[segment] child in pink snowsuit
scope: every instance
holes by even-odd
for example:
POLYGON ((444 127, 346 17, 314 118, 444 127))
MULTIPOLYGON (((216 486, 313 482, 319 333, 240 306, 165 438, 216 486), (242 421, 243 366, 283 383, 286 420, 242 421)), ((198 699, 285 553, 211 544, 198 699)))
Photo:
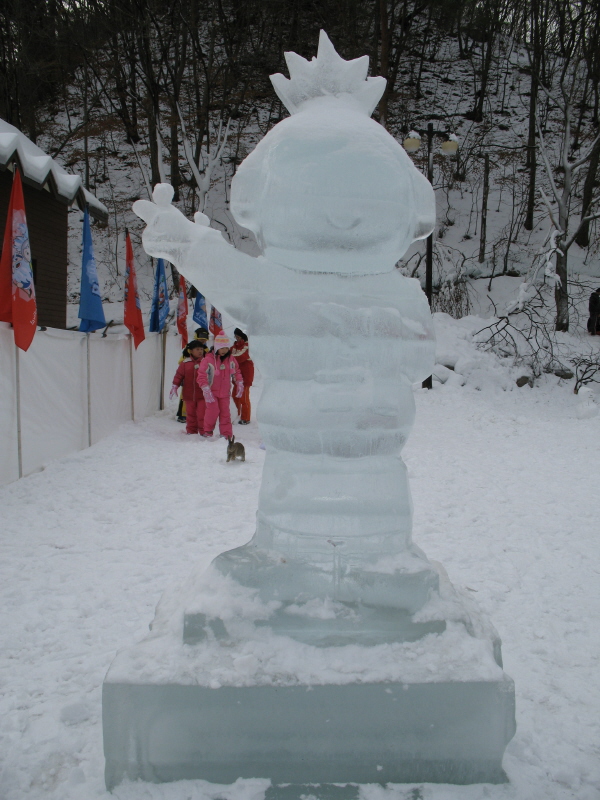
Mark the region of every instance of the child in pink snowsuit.
POLYGON ((230 408, 230 402, 232 379, 236 381, 236 396, 240 397, 243 392, 243 378, 236 359, 231 356, 230 351, 231 342, 222 330, 214 339, 214 351, 205 356, 197 373, 197 381, 203 392, 206 402, 206 409, 204 419, 204 437, 211 437, 218 418, 221 437, 229 438, 233 436, 230 408))

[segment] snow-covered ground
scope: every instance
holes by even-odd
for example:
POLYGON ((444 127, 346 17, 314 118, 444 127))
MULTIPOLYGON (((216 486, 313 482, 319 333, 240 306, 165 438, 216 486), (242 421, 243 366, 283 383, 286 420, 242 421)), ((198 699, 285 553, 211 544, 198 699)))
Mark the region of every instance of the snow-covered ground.
MULTIPOLYGON (((546 375, 532 388, 516 389, 513 376, 459 337, 469 323, 446 322, 439 347, 461 351, 467 385, 435 383, 433 392, 416 389, 417 421, 405 452, 414 500, 414 538, 430 558, 442 562, 456 586, 466 587, 495 624, 502 638, 505 669, 516 681, 518 729, 505 755, 506 786, 361 786, 361 800, 595 800, 600 797, 600 630, 600 557, 597 503, 600 417, 579 418, 571 384, 546 375)), ((194 564, 207 565, 216 554, 251 538, 263 457, 257 425, 238 430, 247 452, 247 462, 226 463, 225 444, 187 438, 169 410, 143 422, 128 425, 90 449, 48 465, 46 470, 0 489, 0 768, 0 800, 109 800, 103 781, 101 685, 116 651, 144 637, 163 589, 184 582, 194 564)), ((164 785, 122 784, 113 791, 117 800, 263 800, 266 783, 258 779, 220 788, 197 780, 164 785)))

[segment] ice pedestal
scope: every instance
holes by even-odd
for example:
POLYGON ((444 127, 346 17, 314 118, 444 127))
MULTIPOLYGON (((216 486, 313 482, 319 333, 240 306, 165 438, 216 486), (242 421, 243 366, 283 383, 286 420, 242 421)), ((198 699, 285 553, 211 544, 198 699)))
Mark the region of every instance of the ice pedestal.
POLYGON ((105 683, 103 698, 107 786, 109 790, 125 778, 159 782, 198 778, 220 784, 232 784, 239 778, 269 777, 273 784, 294 784, 299 788, 296 797, 307 793, 302 784, 435 782, 464 784, 503 782, 502 754, 514 731, 514 693, 512 681, 506 678, 491 682, 391 683, 283 687, 269 686, 212 688, 171 684, 105 683))
MULTIPOLYGON (((313 794, 326 798, 327 784, 352 783, 423 782, 465 783, 505 781, 501 757, 515 730, 514 685, 501 668, 500 641, 467 595, 455 590, 438 564, 439 589, 410 622, 424 628, 419 639, 385 642, 379 612, 376 626, 364 624, 369 612, 332 599, 291 606, 262 600, 257 590, 244 587, 214 567, 189 579, 186 585, 167 592, 159 605, 149 638, 118 654, 103 685, 103 714, 107 788, 127 778, 158 782, 197 778, 226 785, 240 778, 266 778, 274 785, 289 784, 286 798, 307 794, 304 784, 322 784, 313 794), (353 643, 357 629, 376 633, 376 642, 353 643), (296 636, 299 628, 311 633, 305 637, 296 636), (323 634, 314 644, 315 630, 323 634)), ((389 632, 397 630, 394 614, 389 613, 389 632)), ((354 797, 352 788, 342 797, 354 797)))

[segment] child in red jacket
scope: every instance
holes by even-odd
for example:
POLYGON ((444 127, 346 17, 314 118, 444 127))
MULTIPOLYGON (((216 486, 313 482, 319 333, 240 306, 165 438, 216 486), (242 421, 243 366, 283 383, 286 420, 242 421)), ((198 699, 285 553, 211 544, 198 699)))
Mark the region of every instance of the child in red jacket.
POLYGON ((239 398, 234 395, 234 402, 240 416, 239 424, 246 425, 250 423, 251 410, 250 395, 250 387, 252 386, 254 374, 254 365, 249 353, 248 336, 239 328, 235 328, 234 333, 235 340, 231 352, 238 363, 242 376, 244 387, 242 396, 239 398))
POLYGON ((204 419, 204 437, 209 438, 212 434, 218 418, 221 438, 229 438, 233 436, 230 408, 230 402, 232 379, 236 384, 236 396, 240 397, 243 392, 243 386, 242 375, 236 360, 231 356, 230 351, 231 342, 222 330, 214 339, 214 352, 207 354, 203 360, 197 373, 197 381, 204 394, 206 402, 206 409, 204 419))
POLYGON ((204 395, 197 383, 196 374, 207 351, 205 344, 198 340, 192 340, 186 347, 190 358, 181 362, 175 374, 169 398, 175 397, 179 388, 183 383, 182 399, 185 403, 186 411, 186 434, 204 434, 204 418, 206 406, 204 395))

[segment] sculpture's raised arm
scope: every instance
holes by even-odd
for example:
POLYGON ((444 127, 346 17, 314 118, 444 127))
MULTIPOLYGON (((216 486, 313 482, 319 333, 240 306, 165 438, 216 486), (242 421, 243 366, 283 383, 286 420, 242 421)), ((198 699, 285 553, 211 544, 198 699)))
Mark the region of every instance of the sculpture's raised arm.
POLYGON ((225 240, 220 232, 209 227, 209 219, 203 214, 197 212, 195 222, 190 221, 172 204, 173 188, 168 184, 157 184, 153 193, 153 202, 138 199, 133 206, 134 212, 147 223, 142 239, 145 251, 151 256, 165 259, 174 264, 179 272, 221 309, 225 309, 233 301, 238 309, 241 297, 264 289, 264 274, 268 262, 261 258, 253 258, 237 250, 225 240))

